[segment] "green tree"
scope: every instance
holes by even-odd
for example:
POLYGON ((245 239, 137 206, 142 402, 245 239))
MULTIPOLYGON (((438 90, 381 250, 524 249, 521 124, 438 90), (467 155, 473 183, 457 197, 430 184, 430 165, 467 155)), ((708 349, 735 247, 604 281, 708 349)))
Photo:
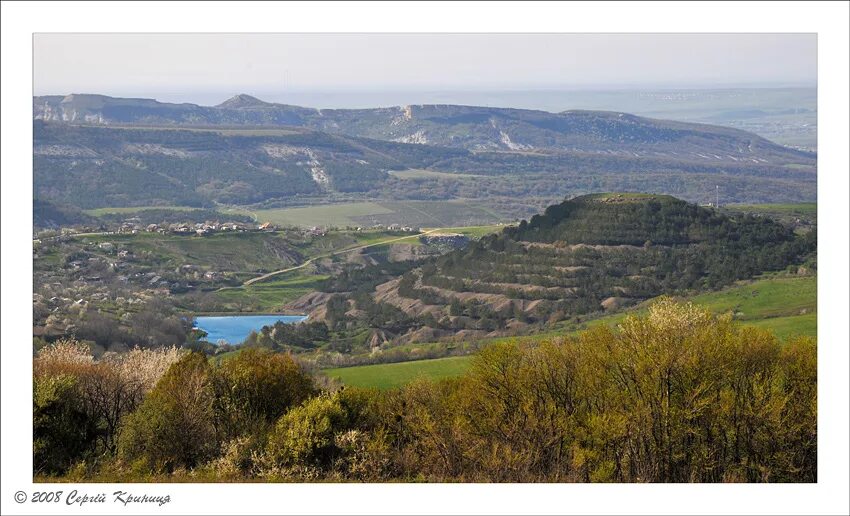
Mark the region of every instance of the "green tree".
POLYGON ((292 356, 286 353, 275 353, 265 349, 247 348, 242 350, 234 357, 223 362, 215 372, 215 406, 219 428, 229 438, 249 431, 261 429, 274 422, 290 408, 300 404, 317 392, 312 378, 292 356))
POLYGON ((69 374, 36 378, 33 383, 33 466, 36 473, 57 474, 63 473, 76 462, 84 457, 93 450, 98 434, 95 421, 89 417, 80 399, 77 379, 69 374))
POLYGON ((180 467, 194 467, 208 460, 218 448, 217 435, 215 426, 214 397, 211 366, 204 354, 193 352, 186 355, 170 367, 138 409, 126 417, 119 440, 118 455, 126 462, 135 464, 152 471, 170 471, 180 467))

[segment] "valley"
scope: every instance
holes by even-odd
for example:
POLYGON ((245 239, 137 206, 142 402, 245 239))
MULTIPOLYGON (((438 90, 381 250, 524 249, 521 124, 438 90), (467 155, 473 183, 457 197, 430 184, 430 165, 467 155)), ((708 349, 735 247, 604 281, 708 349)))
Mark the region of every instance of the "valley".
MULTIPOLYGON (((214 346, 188 331, 182 316, 194 314, 248 314, 278 313, 308 316, 311 323, 327 328, 320 339, 305 347, 291 344, 269 326, 250 338, 251 342, 295 352, 320 368, 387 362, 392 363, 468 354, 489 343, 514 338, 538 338, 581 330, 597 322, 616 322, 661 294, 684 295, 721 312, 730 308, 725 296, 714 305, 712 294, 700 294, 767 271, 792 270, 814 279, 816 210, 810 205, 732 205, 718 213, 665 196, 615 193, 584 196, 558 204, 517 225, 352 228, 257 225, 255 213, 157 208, 88 211, 101 224, 121 224, 117 231, 37 238, 35 243, 34 335, 47 341, 69 333, 90 340, 102 351, 122 348, 119 343, 153 339, 198 347, 212 354, 227 354, 233 346, 214 346), (244 217, 240 222, 195 223, 199 230, 187 223, 143 225, 146 217, 210 215, 244 217), (190 234, 178 233, 191 226, 190 234)), ((761 308, 738 307, 737 320, 776 329, 781 336, 812 333, 816 310, 808 304, 795 308, 787 295, 768 289, 777 313, 770 314, 761 308)), ((404 366, 404 379, 416 374, 419 366, 404 366)))

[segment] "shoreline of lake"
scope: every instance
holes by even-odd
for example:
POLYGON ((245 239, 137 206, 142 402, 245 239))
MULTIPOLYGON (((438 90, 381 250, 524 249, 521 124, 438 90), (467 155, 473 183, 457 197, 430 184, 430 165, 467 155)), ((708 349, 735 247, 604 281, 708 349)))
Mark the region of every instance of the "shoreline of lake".
POLYGON ((287 324, 295 324, 308 320, 308 315, 262 314, 248 314, 206 315, 196 316, 191 318, 193 329, 203 330, 207 335, 206 340, 215 344, 222 342, 232 345, 241 345, 252 332, 259 332, 264 326, 272 326, 279 322, 287 324))

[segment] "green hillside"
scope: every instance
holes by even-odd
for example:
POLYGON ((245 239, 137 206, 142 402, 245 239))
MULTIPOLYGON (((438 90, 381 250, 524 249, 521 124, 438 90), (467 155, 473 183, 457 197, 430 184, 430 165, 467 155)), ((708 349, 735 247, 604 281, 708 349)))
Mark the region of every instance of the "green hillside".
POLYGON ((443 314, 452 317, 455 329, 487 329, 513 319, 523 323, 547 321, 630 305, 659 295, 716 288, 800 263, 816 249, 815 232, 798 235, 790 228, 764 217, 744 216, 731 217, 671 197, 629 194, 603 194, 579 197, 548 208, 542 215, 484 238, 464 249, 442 256, 403 277, 396 288, 397 297, 417 300, 427 305, 453 306, 443 314))
MULTIPOLYGON (((693 296, 685 299, 707 307, 716 313, 733 313, 740 324, 754 326, 771 330, 783 341, 798 335, 817 337, 817 278, 813 276, 794 277, 788 276, 774 276, 735 284, 720 291, 693 296)), ((405 384, 419 377, 440 378, 462 374, 469 366, 471 355, 464 356, 396 363, 328 369, 323 371, 326 375, 340 380, 347 385, 385 389, 405 384)), ((629 313, 645 313, 644 304, 632 310, 594 319, 581 325, 524 337, 490 339, 483 341, 482 345, 509 340, 537 342, 560 335, 571 334, 600 324, 611 325, 619 324, 629 313)))

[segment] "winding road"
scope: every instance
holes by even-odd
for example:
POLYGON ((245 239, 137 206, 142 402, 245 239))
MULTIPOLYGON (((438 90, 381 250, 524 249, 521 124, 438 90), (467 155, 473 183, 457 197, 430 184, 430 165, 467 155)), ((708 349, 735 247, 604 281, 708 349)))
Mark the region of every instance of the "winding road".
POLYGON ((247 280, 239 287, 225 287, 219 290, 244 287, 255 283, 263 281, 271 277, 303 268, 316 260, 350 252, 394 242, 418 237, 443 230, 445 228, 436 228, 412 235, 403 236, 372 243, 344 249, 312 257, 308 259, 299 265, 275 271, 247 280))

